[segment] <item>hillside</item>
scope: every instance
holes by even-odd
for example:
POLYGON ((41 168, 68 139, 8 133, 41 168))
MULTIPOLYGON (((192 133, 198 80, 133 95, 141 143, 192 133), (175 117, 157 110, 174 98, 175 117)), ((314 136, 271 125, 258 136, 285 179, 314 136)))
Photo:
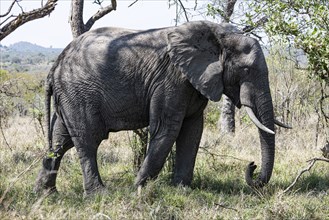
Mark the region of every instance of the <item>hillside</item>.
POLYGON ((27 42, 20 42, 7 46, 9 47, 0 45, 0 62, 1 68, 9 71, 10 72, 20 72, 37 73, 41 73, 48 72, 52 65, 54 61, 63 49, 59 48, 47 48, 34 44, 27 42))

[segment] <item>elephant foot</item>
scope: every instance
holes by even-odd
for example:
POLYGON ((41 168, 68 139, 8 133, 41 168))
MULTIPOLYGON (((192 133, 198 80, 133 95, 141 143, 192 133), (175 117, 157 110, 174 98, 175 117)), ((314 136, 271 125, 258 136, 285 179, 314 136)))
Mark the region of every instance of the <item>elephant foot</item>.
POLYGON ((42 163, 42 167, 39 172, 35 183, 34 192, 39 193, 37 192, 51 191, 55 190, 56 192, 56 181, 58 169, 58 166, 55 166, 59 164, 59 162, 60 158, 53 158, 45 157, 42 163))
POLYGON ((175 186, 180 186, 187 187, 185 186, 189 187, 191 185, 192 179, 193 178, 188 178, 174 177, 172 181, 172 184, 175 186))
POLYGON ((56 187, 55 186, 51 187, 46 187, 46 186, 42 184, 38 184, 38 183, 34 186, 33 191, 34 193, 40 195, 47 196, 51 194, 55 194, 59 192, 58 191, 56 187))
POLYGON ((145 186, 147 181, 149 178, 149 176, 141 174, 143 172, 139 171, 139 173, 138 173, 136 178, 135 181, 134 185, 139 188, 141 188, 145 186))
POLYGON ((104 185, 101 185, 97 187, 92 189, 85 190, 83 195, 84 199, 90 198, 97 195, 106 195, 108 194, 108 190, 107 189, 104 185))
POLYGON ((56 177, 52 175, 48 175, 50 174, 44 170, 41 170, 39 174, 35 183, 33 190, 36 193, 42 193, 48 191, 57 191, 55 184, 56 177))
POLYGON ((56 186, 47 186, 43 183, 37 182, 34 187, 33 190, 34 193, 39 194, 43 194, 47 193, 51 194, 54 193, 58 193, 56 186))

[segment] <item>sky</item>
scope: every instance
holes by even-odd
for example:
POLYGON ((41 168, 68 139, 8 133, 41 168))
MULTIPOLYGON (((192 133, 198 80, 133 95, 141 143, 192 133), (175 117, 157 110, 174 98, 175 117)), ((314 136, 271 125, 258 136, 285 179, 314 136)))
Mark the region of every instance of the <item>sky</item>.
MULTIPOLYGON (((95 23, 92 29, 99 27, 110 26, 122 27, 132 29, 142 29, 157 28, 175 25, 175 18, 176 10, 174 6, 169 8, 168 0, 140 0, 131 7, 127 7, 136 0, 117 0, 117 10, 113 11, 102 18, 95 23)), ((31 21, 23 25, 1 41, 0 43, 7 46, 20 41, 26 41, 46 47, 63 48, 72 40, 70 25, 68 21, 70 12, 71 2, 70 0, 59 0, 55 9, 50 15, 43 18, 31 21)), ((90 16, 97 12, 100 6, 93 4, 93 0, 85 0, 84 7, 84 22, 86 22, 90 16)), ((29 11, 40 6, 42 0, 22 0, 20 4, 25 11, 29 11)), ((0 0, 0 14, 4 14, 7 11, 12 0, 0 0)), ((183 0, 185 6, 193 8, 196 0, 183 0)), ((200 20, 204 17, 198 16, 191 16, 190 20, 200 20)), ((103 5, 106 6, 111 3, 109 0, 105 0, 103 5)), ((18 13, 20 11, 19 7, 16 7, 14 13, 18 13)), ((206 2, 199 0, 199 4, 206 2)), ((185 22, 182 16, 181 22, 185 22)), ((0 24, 3 19, 0 18, 0 24)))

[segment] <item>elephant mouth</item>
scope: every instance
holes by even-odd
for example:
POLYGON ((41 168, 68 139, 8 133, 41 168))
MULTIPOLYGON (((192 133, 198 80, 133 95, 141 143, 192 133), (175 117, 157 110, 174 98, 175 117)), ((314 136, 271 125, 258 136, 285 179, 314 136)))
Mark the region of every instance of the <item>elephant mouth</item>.
POLYGON ((241 100, 240 102, 240 98, 236 98, 230 95, 226 94, 225 94, 231 101, 238 109, 241 109, 242 105, 241 100))

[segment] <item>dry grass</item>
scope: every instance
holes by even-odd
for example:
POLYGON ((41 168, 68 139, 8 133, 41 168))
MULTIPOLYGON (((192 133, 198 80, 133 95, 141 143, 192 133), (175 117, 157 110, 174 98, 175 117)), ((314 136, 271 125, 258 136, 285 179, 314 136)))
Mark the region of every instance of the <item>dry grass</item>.
POLYGON ((254 161, 260 166, 260 153, 257 129, 247 121, 238 123, 235 136, 220 135, 216 128, 206 128, 203 137, 196 164, 194 181, 191 188, 176 187, 170 186, 170 167, 166 165, 157 180, 149 182, 139 198, 133 184, 135 175, 132 167, 131 132, 121 132, 110 134, 109 139, 102 142, 98 156, 101 175, 107 187, 108 193, 83 200, 82 176, 79 162, 73 148, 64 158, 58 177, 58 189, 60 193, 51 195, 47 197, 39 197, 32 192, 33 185, 41 162, 29 168, 33 161, 46 150, 44 139, 36 123, 30 118, 13 118, 3 130, 12 151, 7 147, 2 136, 0 140, 0 199, 4 194, 5 190, 11 187, 0 206, 0 219, 327 219, 329 211, 329 164, 318 162, 310 172, 305 173, 293 189, 285 195, 281 192, 292 182, 299 171, 307 165, 306 160, 322 156, 319 148, 323 146, 325 141, 324 132, 320 130, 318 144, 315 146, 315 136, 316 116, 308 118, 307 126, 301 127, 294 125, 295 129, 291 130, 280 130, 277 135, 276 160, 273 176, 268 186, 258 192, 249 188, 244 181, 244 169, 249 161, 254 161), (15 182, 16 177, 25 170, 28 170, 15 182))

